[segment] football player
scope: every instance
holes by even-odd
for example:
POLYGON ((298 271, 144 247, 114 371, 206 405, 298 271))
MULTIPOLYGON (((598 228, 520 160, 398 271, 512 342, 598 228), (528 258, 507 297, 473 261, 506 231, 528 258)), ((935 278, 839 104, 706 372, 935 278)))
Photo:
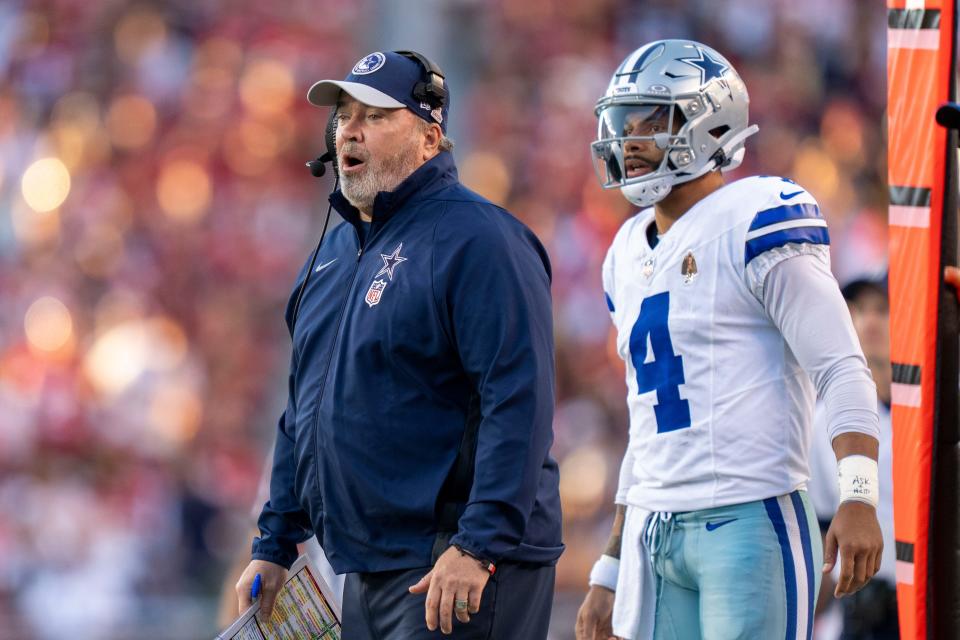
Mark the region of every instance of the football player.
POLYGON ((617 514, 609 545, 591 572, 590 589, 577 617, 577 638, 734 639, 810 638, 820 575, 839 559, 841 570, 836 596, 857 592, 877 571, 883 543, 876 515, 878 432, 876 393, 841 293, 830 271, 828 229, 812 194, 788 179, 761 175, 726 184, 723 176, 742 162, 745 140, 759 129, 748 122, 748 90, 730 63, 713 49, 693 41, 664 39, 637 49, 620 65, 595 110, 600 123, 592 154, 603 187, 616 188, 642 211, 622 225, 603 264, 603 286, 617 334, 617 349, 625 364, 631 427, 616 494, 617 514), (822 547, 817 521, 806 493, 812 410, 817 395, 824 401, 830 438, 838 461, 841 504, 822 547))

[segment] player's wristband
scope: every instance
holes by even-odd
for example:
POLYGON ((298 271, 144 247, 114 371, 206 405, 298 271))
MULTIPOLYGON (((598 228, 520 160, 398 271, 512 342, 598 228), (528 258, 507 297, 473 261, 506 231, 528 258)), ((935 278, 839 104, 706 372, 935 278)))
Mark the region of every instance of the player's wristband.
POLYGON ((860 455, 853 455, 842 458, 838 463, 838 484, 841 503, 847 501, 861 501, 877 507, 879 499, 878 465, 876 461, 866 456, 860 455))
POLYGON ((607 555, 602 555, 592 568, 589 579, 589 586, 600 586, 615 592, 618 578, 620 559, 607 555))

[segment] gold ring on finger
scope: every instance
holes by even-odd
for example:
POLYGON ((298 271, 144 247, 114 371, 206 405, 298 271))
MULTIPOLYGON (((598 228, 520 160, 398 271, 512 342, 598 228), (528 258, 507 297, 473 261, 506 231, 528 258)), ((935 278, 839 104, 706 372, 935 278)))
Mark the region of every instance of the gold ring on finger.
POLYGON ((467 611, 469 604, 468 600, 457 599, 454 604, 456 611, 467 611))

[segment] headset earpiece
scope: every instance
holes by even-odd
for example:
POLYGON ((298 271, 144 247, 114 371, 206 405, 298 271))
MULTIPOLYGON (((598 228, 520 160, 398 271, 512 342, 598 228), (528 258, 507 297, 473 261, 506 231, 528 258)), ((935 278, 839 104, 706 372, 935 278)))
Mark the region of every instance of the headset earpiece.
POLYGON ((405 50, 394 52, 400 55, 417 61, 426 73, 427 80, 416 84, 412 95, 419 101, 427 103, 432 109, 446 107, 447 95, 445 84, 445 75, 439 66, 418 52, 405 50))
POLYGON ((337 115, 337 108, 334 106, 329 114, 324 136, 326 151, 320 158, 330 162, 336 178, 339 177, 339 171, 336 159, 336 145, 337 115))
POLYGON ((317 158, 305 163, 314 177, 322 177, 325 173, 326 169, 324 164, 328 162, 331 164, 335 177, 339 178, 339 172, 336 160, 336 129, 337 125, 336 120, 337 111, 335 106, 330 112, 325 130, 324 141, 325 139, 326 152, 317 158))

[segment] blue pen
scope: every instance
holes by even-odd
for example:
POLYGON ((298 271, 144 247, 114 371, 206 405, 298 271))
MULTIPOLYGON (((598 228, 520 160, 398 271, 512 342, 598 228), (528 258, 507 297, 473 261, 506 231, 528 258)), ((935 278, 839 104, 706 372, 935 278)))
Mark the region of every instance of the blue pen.
POLYGON ((262 581, 261 574, 257 573, 254 578, 251 590, 251 599, 255 601, 260 594, 262 581))

